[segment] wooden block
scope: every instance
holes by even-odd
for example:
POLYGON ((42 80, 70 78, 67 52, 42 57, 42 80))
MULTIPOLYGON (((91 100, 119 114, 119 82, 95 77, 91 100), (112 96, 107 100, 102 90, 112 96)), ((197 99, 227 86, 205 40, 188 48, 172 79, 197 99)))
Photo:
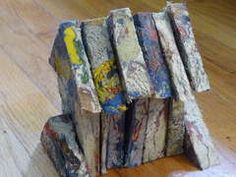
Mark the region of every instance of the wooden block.
MULTIPOLYGON (((116 137, 108 137, 108 133, 117 132, 113 124, 119 123, 120 119, 119 116, 113 116, 114 114, 118 114, 126 110, 126 104, 124 96, 122 87, 118 73, 115 57, 113 52, 109 38, 107 26, 105 18, 99 18, 97 19, 89 20, 83 22, 83 35, 85 43, 86 49, 91 65, 96 88, 98 93, 99 100, 103 108, 104 112, 101 116, 103 130, 101 135, 102 139, 101 170, 102 174, 106 174, 106 164, 108 164, 108 168, 117 167, 121 167, 123 164, 123 150, 115 148, 119 143, 123 144, 124 139, 118 135, 115 135, 116 137), (118 136, 119 142, 113 142, 112 140, 116 139, 118 136), (107 150, 107 146, 113 148, 107 150), (114 119, 114 122, 110 121, 114 119), (108 146, 107 143, 111 143, 108 146)), ((124 121, 122 125, 115 125, 121 127, 121 131, 123 131, 124 121)))
MULTIPOLYGON (((101 108, 98 100, 97 95, 90 70, 90 66, 86 55, 81 37, 81 31, 79 26, 79 22, 75 21, 68 21, 61 24, 60 25, 56 39, 55 39, 53 48, 49 62, 53 67, 60 78, 72 85, 75 84, 76 86, 78 98, 77 99, 80 103, 82 111, 83 110, 95 113, 101 112, 101 108)), ((69 105, 63 104, 65 110, 70 110, 69 105)))
POLYGON ((114 47, 117 53, 120 72, 122 76, 124 88, 126 89, 128 102, 137 98, 151 96, 151 87, 150 80, 148 74, 146 65, 143 56, 143 54, 139 45, 137 36, 130 9, 126 8, 122 9, 113 10, 110 12, 110 16, 108 20, 109 28, 114 47))
POLYGON ((76 134, 73 123, 69 115, 59 115, 61 116, 56 116, 49 119, 45 125, 42 132, 41 137, 41 141, 43 146, 49 157, 53 163, 60 177, 72 177, 70 176, 79 177, 89 177, 87 166, 84 156, 81 149, 80 149, 76 140, 76 134))
POLYGON ((150 78, 151 81, 154 88, 154 96, 157 98, 167 98, 172 96, 170 79, 170 75, 165 59, 164 61, 164 56, 161 47, 160 42, 160 38, 155 26, 154 19, 153 21, 152 13, 139 13, 135 15, 134 16, 134 23, 136 28, 137 34, 139 41, 144 57, 145 63, 146 61, 148 71, 150 78))
POLYGON ((102 123, 101 128, 102 126, 101 133, 101 173, 102 175, 107 174, 107 151, 108 153, 107 149, 108 137, 110 122, 110 115, 105 113, 101 113, 101 125, 102 123))
POLYGON ((166 12, 161 12, 159 13, 153 13, 153 17, 155 22, 156 28, 160 36, 161 45, 163 49, 168 66, 169 70, 170 70, 171 78, 175 92, 177 98, 183 101, 190 99, 194 98, 193 97, 191 90, 190 84, 187 77, 182 60, 181 59, 178 49, 176 45, 175 40, 168 16, 167 16, 166 12))
POLYGON ((167 133, 166 150, 166 156, 178 155, 184 152, 183 148, 184 142, 185 129, 184 122, 184 106, 183 102, 172 98, 171 100, 168 119, 167 133))
POLYGON ((143 148, 146 129, 146 125, 148 117, 149 99, 145 98, 147 99, 140 99, 133 101, 129 107, 129 110, 127 111, 125 123, 126 128, 125 131, 125 167, 133 167, 138 166, 142 163, 143 153, 143 148))
MULTIPOLYGON (((100 174, 100 163, 99 165, 100 159, 100 117, 99 113, 92 113, 84 111, 80 111, 80 109, 77 109, 81 106, 75 101, 77 96, 73 96, 74 100, 71 101, 71 110, 73 121, 75 125, 78 138, 81 144, 82 149, 83 149, 88 166, 89 172, 91 177, 95 177, 98 174, 100 174)), ((65 94, 69 91, 67 87, 60 86, 59 91, 65 95, 65 100, 62 100, 63 104, 68 105, 70 105, 70 103, 65 101, 69 100, 66 96, 65 94)), ((76 89, 74 88, 69 87, 70 89, 70 94, 75 95, 76 89)))
POLYGON ((109 129, 107 147, 107 169, 119 167, 118 168, 125 166, 124 165, 124 139, 125 119, 125 115, 123 112, 122 114, 118 114, 110 116, 109 119, 109 129))
POLYGON ((88 62, 81 37, 80 28, 80 24, 75 21, 68 21, 70 22, 65 22, 60 25, 56 39, 55 38, 52 54, 49 61, 54 68, 57 73, 58 77, 59 92, 61 96, 62 102, 63 114, 68 114, 66 113, 72 114, 72 118, 76 128, 77 135, 80 141, 82 149, 83 149, 88 166, 89 172, 91 177, 94 177, 100 170, 99 164, 100 160, 100 136, 100 109, 99 102, 96 96, 96 92, 93 85, 91 73, 89 73, 89 67, 88 62), (96 98, 94 102, 90 104, 90 101, 96 98), (82 95, 85 93, 87 96, 82 95), (84 80, 84 78, 88 78, 84 80), (86 88, 88 88, 86 92, 86 88))
POLYGON ((217 153, 213 142, 210 136, 207 128, 203 120, 202 115, 195 99, 184 102, 184 106, 185 114, 184 120, 186 132, 185 140, 184 145, 184 150, 189 159, 196 163, 201 169, 205 169, 210 167, 219 163, 219 161, 217 153))
POLYGON ((102 145, 101 154, 101 174, 107 174, 107 168, 125 167, 124 166, 124 147, 125 141, 124 137, 125 129, 125 117, 124 113, 122 114, 112 114, 102 113, 101 116, 102 129, 101 132, 101 147, 102 145))
POLYGON ((149 116, 148 116, 146 132, 144 144, 143 161, 143 162, 147 162, 158 159, 159 158, 164 157, 165 153, 166 136, 167 126, 168 109, 169 105, 169 101, 170 100, 166 99, 165 100, 161 99, 150 98, 149 107, 149 116))
POLYGON ((94 80, 99 99, 102 106, 104 112, 110 113, 112 114, 116 114, 125 110, 126 110, 125 101, 122 87, 118 73, 116 62, 111 45, 109 38, 107 25, 105 18, 99 18, 97 19, 88 20, 83 22, 83 37, 86 48, 91 65, 94 80))
POLYGON ((168 13, 170 17, 175 36, 178 48, 184 64, 192 89, 198 92, 200 92, 205 91, 210 89, 210 87, 207 75, 203 67, 203 65, 201 57, 199 52, 197 46, 194 36, 192 26, 190 19, 189 14, 187 10, 186 3, 169 3, 167 7, 168 13))

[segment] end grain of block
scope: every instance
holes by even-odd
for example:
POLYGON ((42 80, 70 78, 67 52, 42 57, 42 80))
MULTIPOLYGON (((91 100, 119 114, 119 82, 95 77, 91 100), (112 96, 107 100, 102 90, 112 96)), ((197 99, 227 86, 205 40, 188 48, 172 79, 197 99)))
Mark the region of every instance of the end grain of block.
POLYGON ((60 177, 90 177, 88 171, 86 162, 83 154, 77 143, 76 138, 76 133, 71 119, 69 115, 59 115, 61 116, 56 116, 49 119, 45 125, 42 132, 41 137, 41 141, 44 148, 54 165, 60 177))
POLYGON ((210 89, 208 78, 206 73, 203 67, 203 63, 198 49, 197 46, 193 32, 192 26, 187 8, 185 3, 169 3, 167 9, 169 15, 171 20, 172 25, 176 39, 177 45, 179 49, 188 77, 190 81, 191 86, 194 91, 200 92, 205 91, 210 89))
POLYGON ((155 22, 156 28, 160 36, 161 44, 162 47, 164 52, 166 61, 168 65, 168 67, 170 71, 173 87, 177 98, 181 100, 182 101, 188 100, 193 98, 189 81, 188 80, 187 75, 185 71, 184 66, 177 47, 175 41, 174 35, 171 27, 169 17, 168 17, 166 12, 161 12, 159 13, 153 13, 153 17, 155 22))
POLYGON ((110 11, 110 16, 108 22, 109 29, 115 50, 118 57, 119 68, 122 76, 124 88, 126 89, 128 102, 138 98, 150 96, 151 94, 151 85, 145 61, 144 60, 142 51, 139 44, 133 20, 130 9, 126 8, 121 9, 110 11))

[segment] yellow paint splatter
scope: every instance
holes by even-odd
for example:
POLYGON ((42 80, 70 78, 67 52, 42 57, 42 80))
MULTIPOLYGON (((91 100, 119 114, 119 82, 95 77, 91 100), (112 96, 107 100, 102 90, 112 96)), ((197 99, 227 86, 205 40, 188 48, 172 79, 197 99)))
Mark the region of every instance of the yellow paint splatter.
POLYGON ((94 77, 99 81, 103 80, 105 78, 109 71, 110 72, 112 68, 112 67, 114 64, 114 59, 109 59, 111 60, 108 60, 102 64, 94 70, 94 77))
POLYGON ((55 60, 55 69, 59 76, 61 76, 65 78, 65 79, 69 79, 71 75, 70 69, 68 65, 69 64, 64 64, 62 59, 61 59, 57 57, 55 60))
POLYGON ((108 79, 109 78, 106 78, 108 73, 114 68, 114 59, 109 59, 111 60, 108 60, 102 64, 97 68, 93 71, 94 77, 95 86, 96 86, 99 98, 99 99, 102 103, 114 97, 114 93, 115 94, 120 91, 120 89, 118 85, 119 84, 119 80, 118 76, 114 76, 108 79))
POLYGON ((82 62, 82 61, 79 57, 77 53, 76 46, 75 48, 74 41, 76 37, 76 34, 73 29, 72 27, 69 27, 65 29, 64 34, 64 40, 66 44, 67 51, 70 58, 71 63, 74 64, 81 64, 82 62))
POLYGON ((124 105, 120 105, 118 108, 118 110, 122 111, 126 111, 127 109, 128 108, 124 105))

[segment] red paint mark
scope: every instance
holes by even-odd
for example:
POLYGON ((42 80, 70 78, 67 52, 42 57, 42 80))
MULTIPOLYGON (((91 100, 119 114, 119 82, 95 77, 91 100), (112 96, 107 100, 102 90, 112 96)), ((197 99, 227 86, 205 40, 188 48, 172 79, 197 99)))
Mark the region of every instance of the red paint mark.
POLYGON ((185 37, 186 36, 188 35, 184 28, 182 26, 178 26, 178 31, 180 32, 181 36, 185 37))
POLYGON ((150 60, 149 64, 152 70, 154 71, 158 70, 158 69, 160 66, 160 64, 157 60, 153 59, 151 60, 150 60))
POLYGON ((45 131, 47 135, 53 138, 58 138, 58 136, 57 132, 56 132, 52 129, 51 128, 48 123, 49 122, 47 122, 44 127, 44 131, 45 131))
POLYGON ((149 35, 149 37, 153 40, 158 40, 158 38, 156 30, 150 29, 149 32, 150 37, 149 35))
POLYGON ((141 128, 142 122, 138 122, 136 126, 135 127, 134 132, 132 136, 132 141, 137 141, 138 139, 141 128))
POLYGON ((127 27, 125 28, 125 32, 127 35, 129 31, 127 27))

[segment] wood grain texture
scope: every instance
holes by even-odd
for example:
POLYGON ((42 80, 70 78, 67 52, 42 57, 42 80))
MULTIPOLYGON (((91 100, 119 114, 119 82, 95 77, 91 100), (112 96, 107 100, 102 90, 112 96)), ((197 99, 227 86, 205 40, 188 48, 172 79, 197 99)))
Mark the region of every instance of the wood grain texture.
MULTIPOLYGON (((40 177, 44 176, 51 177, 58 177, 51 162, 43 151, 40 143, 40 133, 44 124, 49 117, 60 113, 60 101, 57 86, 56 74, 47 62, 49 57, 53 39, 56 33, 57 26, 61 20, 77 18, 84 19, 106 16, 111 9, 129 7, 133 12, 148 11, 159 11, 163 6, 165 1, 147 0, 128 1, 124 0, 116 1, 96 0, 60 0, 56 1, 42 0, 1 0, 0 5, 0 126, 0 177, 40 177)), ((236 96, 236 29, 236 2, 232 0, 188 0, 188 7, 195 35, 211 85, 211 91, 197 95, 197 98, 204 115, 204 119, 215 140, 220 157, 221 165, 212 168, 205 171, 199 171, 183 156, 168 157, 131 169, 109 170, 107 177, 165 177, 169 176, 173 177, 220 176, 236 176, 236 130, 236 114, 235 110, 236 96)))

